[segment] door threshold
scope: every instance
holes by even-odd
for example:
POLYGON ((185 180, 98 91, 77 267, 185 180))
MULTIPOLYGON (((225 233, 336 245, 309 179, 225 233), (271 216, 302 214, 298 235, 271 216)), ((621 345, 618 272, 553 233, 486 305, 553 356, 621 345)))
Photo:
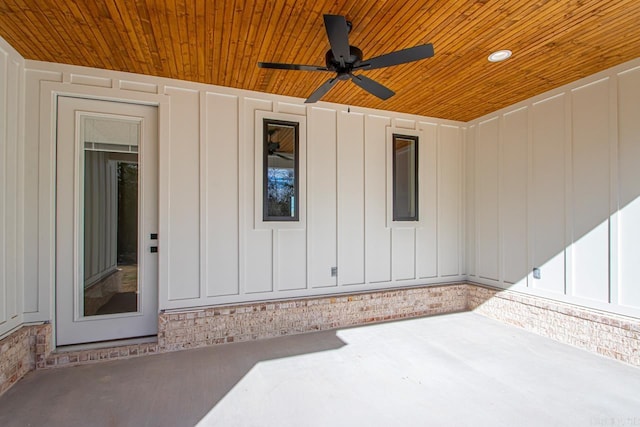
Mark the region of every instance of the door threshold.
POLYGON ((152 336, 140 337, 135 338, 115 340, 86 343, 59 346, 55 348, 54 353, 60 353, 77 351, 88 350, 92 350, 125 346, 150 343, 158 343, 157 334, 152 336))

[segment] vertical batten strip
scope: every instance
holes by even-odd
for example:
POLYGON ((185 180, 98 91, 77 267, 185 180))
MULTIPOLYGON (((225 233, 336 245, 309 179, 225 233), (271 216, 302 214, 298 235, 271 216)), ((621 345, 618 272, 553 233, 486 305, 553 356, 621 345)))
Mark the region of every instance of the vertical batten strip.
POLYGON ((432 275, 435 277, 439 277, 441 273, 439 262, 440 260, 438 248, 442 238, 439 228, 440 211, 441 201, 439 195, 440 195, 441 183, 440 175, 442 168, 439 164, 440 162, 440 155, 442 151, 441 146, 441 125, 433 125, 433 150, 432 154, 436 162, 430 164, 435 166, 430 173, 432 177, 433 181, 432 187, 433 195, 430 196, 433 203, 433 207, 432 211, 434 222, 434 234, 433 238, 434 242, 433 249, 433 266, 434 264, 432 275))
POLYGON ((619 243, 618 239, 619 227, 619 167, 618 163, 619 153, 619 135, 618 131, 619 125, 618 110, 619 106, 618 97, 619 80, 617 74, 610 79, 609 86, 609 160, 610 167, 609 182, 609 191, 610 195, 609 202, 609 255, 608 259, 609 277, 609 282, 608 303, 618 305, 619 303, 619 243))
POLYGON ((455 250, 455 254, 451 256, 457 258, 457 263, 456 276, 460 276, 465 274, 464 266, 464 226, 463 228, 465 214, 464 213, 464 175, 463 170, 464 134, 460 126, 456 126, 456 140, 455 138, 456 151, 455 160, 456 172, 453 176, 457 181, 455 189, 457 193, 457 216, 456 214, 457 222, 456 226, 457 236, 457 240, 455 250))
POLYGON ((209 234, 208 219, 209 214, 208 210, 209 204, 208 190, 209 186, 209 180, 207 160, 208 160, 208 138, 210 129, 207 119, 207 92, 199 91, 199 143, 198 147, 199 157, 199 198, 200 208, 199 212, 200 232, 199 250, 200 260, 200 298, 204 298, 208 296, 207 289, 209 278, 208 247, 207 243, 209 234))
POLYGON ((619 287, 619 248, 618 235, 620 227, 619 202, 620 198, 619 187, 619 182, 620 172, 618 162, 618 147, 620 142, 619 131, 620 122, 618 118, 618 97, 619 77, 616 75, 611 78, 609 85, 609 163, 610 167, 609 178, 609 223, 609 303, 617 305, 620 304, 619 287))
POLYGON ((440 166, 443 149, 442 144, 442 126, 438 124, 435 128, 435 151, 433 154, 436 160, 435 165, 435 170, 433 171, 435 195, 434 203, 435 207, 434 213, 435 225, 436 223, 434 256, 435 268, 434 275, 439 278, 442 274, 442 270, 440 264, 441 259, 439 250, 444 236, 440 228, 441 208, 443 204, 442 201, 442 179, 441 175, 443 168, 440 166))
POLYGON ((465 137, 465 170, 466 198, 465 209, 466 213, 465 234, 465 249, 466 253, 465 258, 466 269, 465 274, 470 278, 476 276, 476 255, 477 251, 476 226, 476 220, 475 199, 476 195, 475 182, 476 165, 475 150, 475 139, 476 125, 471 125, 466 128, 465 137))
POLYGON ((24 140, 25 118, 24 110, 25 102, 25 76, 23 62, 15 62, 15 72, 18 77, 16 104, 16 123, 17 129, 16 134, 17 152, 18 180, 17 218, 16 231, 19 237, 17 243, 16 250, 17 256, 16 297, 16 315, 18 319, 22 320, 24 308, 25 268, 25 159, 25 147, 24 140))
POLYGON ((6 220, 7 200, 10 193, 7 187, 7 179, 8 161, 7 157, 8 145, 8 121, 9 109, 7 91, 8 93, 8 63, 9 55, 0 49, 0 327, 8 320, 7 311, 8 306, 7 295, 7 227, 6 220))
POLYGON ((532 105, 527 104, 527 163, 528 167, 527 180, 527 197, 526 195, 527 204, 527 288, 531 289, 533 286, 534 250, 534 235, 535 231, 534 214, 533 206, 535 201, 534 194, 534 125, 534 110, 532 105))
POLYGON ((498 275, 497 279, 500 286, 506 287, 504 267, 504 237, 503 212, 501 208, 505 198, 503 193, 504 189, 504 183, 503 181, 505 173, 504 168, 504 154, 502 148, 505 142, 505 114, 499 116, 496 142, 497 144, 497 181, 496 192, 498 232, 497 235, 497 250, 498 254, 497 261, 497 271, 498 275))
POLYGON ((575 294, 573 269, 574 265, 573 258, 573 244, 574 240, 573 231, 574 226, 573 215, 573 205, 572 201, 573 189, 573 121, 573 91, 568 91, 564 97, 564 117, 565 121, 564 134, 564 177, 565 181, 564 190, 564 219, 565 223, 564 228, 564 256, 565 260, 564 265, 564 279, 562 292, 565 295, 571 296, 575 294))
MULTIPOLYGON (((171 196, 169 184, 172 176, 171 171, 171 158, 170 154, 171 144, 171 103, 167 102, 159 107, 158 116, 159 127, 158 142, 158 205, 159 212, 158 221, 159 244, 158 262, 159 310, 167 308, 169 301, 170 272, 169 261, 170 253, 171 249, 169 244, 171 231, 171 225, 169 219, 166 214, 170 211, 170 204, 171 196)), ((158 88, 158 93, 168 95, 164 86, 158 88)))
POLYGON ((18 232, 18 201, 20 196, 18 186, 20 179, 18 175, 18 108, 10 107, 19 105, 18 85, 19 81, 19 66, 14 60, 10 60, 6 63, 7 83, 5 90, 6 125, 5 142, 6 149, 5 154, 5 194, 9 196, 5 201, 5 234, 6 242, 5 263, 6 315, 9 320, 18 316, 17 298, 18 291, 17 270, 19 257, 18 248, 18 241, 23 237, 18 232))

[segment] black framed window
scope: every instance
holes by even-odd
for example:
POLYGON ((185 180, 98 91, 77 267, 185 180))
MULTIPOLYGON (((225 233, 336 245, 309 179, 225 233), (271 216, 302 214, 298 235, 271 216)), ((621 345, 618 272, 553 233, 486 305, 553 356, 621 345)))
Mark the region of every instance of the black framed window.
POLYGON ((393 134, 393 203, 393 221, 418 221, 418 137, 405 135, 393 134))
POLYGON ((299 221, 299 123, 268 119, 263 119, 263 221, 299 221))

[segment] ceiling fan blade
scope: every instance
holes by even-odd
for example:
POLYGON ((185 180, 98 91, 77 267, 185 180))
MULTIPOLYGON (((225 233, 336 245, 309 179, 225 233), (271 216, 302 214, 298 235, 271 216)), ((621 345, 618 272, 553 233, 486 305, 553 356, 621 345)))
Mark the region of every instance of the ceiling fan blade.
POLYGON ((314 103, 318 101, 337 83, 338 79, 336 78, 330 78, 310 95, 305 101, 305 103, 314 103))
POLYGON ((308 65, 296 64, 276 63, 270 62, 258 62, 258 67, 261 68, 277 69, 288 70, 316 71, 329 71, 328 68, 321 66, 308 65))
POLYGON ((359 86, 365 90, 383 100, 385 100, 389 98, 396 93, 394 92, 383 85, 365 76, 361 75, 352 75, 352 81, 359 86))
POLYGON ((432 57, 434 54, 433 44, 429 43, 427 44, 421 45, 393 52, 369 59, 354 67, 354 70, 358 69, 363 70, 368 70, 380 68, 402 64, 419 60, 432 57))
POLYGON ((324 21, 327 34, 335 60, 339 62, 342 67, 345 67, 345 62, 350 56, 350 51, 348 35, 349 31, 348 25, 345 17, 340 15, 324 15, 324 21))
POLYGON ((293 161, 294 159, 294 158, 286 156, 282 154, 276 152, 275 155, 276 156, 289 161, 293 161))

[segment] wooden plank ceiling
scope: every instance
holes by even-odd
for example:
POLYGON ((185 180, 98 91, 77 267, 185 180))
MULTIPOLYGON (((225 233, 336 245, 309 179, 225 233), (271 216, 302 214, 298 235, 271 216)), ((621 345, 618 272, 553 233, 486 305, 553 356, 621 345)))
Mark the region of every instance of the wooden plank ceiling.
POLYGON ((0 5, 0 35, 26 58, 154 75, 305 98, 330 76, 326 73, 259 69, 257 61, 286 62, 322 65, 328 45, 322 15, 326 13, 346 15, 353 24, 350 42, 362 50, 366 58, 428 42, 434 43, 435 57, 417 62, 363 73, 395 91, 397 95, 383 102, 349 82, 341 82, 322 100, 357 106, 369 107, 465 121, 478 117, 532 96, 640 56, 640 0, 450 0, 318 0, 312 1, 290 0, 87 0, 79 1, 39 0, 1 0, 0 5), (501 63, 488 63, 487 56, 496 49, 511 49, 513 58, 501 63))

